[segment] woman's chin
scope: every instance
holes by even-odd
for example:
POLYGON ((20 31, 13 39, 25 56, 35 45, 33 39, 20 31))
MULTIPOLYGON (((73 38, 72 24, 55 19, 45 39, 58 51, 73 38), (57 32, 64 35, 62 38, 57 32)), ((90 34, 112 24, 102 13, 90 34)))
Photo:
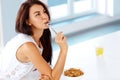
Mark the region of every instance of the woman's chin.
POLYGON ((44 29, 49 29, 49 27, 45 27, 44 29))

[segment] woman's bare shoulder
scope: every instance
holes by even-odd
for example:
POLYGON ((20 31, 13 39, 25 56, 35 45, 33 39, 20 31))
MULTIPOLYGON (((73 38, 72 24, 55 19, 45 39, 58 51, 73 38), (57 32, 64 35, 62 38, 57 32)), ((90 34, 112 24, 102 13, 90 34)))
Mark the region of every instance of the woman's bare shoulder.
POLYGON ((40 54, 40 53, 36 45, 34 44, 36 43, 31 42, 27 42, 23 44, 19 47, 18 51, 19 51, 23 54, 28 57, 31 55, 31 56, 36 54, 40 54))

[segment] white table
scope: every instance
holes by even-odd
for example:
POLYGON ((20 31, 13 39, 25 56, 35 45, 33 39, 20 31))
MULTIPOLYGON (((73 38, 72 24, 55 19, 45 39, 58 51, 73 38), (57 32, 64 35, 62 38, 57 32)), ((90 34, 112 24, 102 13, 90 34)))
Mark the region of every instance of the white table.
MULTIPOLYGON (((116 31, 118 32, 111 33, 104 36, 99 37, 86 41, 85 41, 81 43, 76 44, 72 46, 69 46, 69 49, 67 58, 65 66, 65 69, 67 69, 71 67, 78 68, 79 68, 84 72, 84 76, 80 79, 83 80, 120 80, 120 31, 116 31), (103 55, 99 56, 96 56, 96 52, 95 51, 96 45, 97 45, 99 44, 104 48, 104 52, 103 55)), ((53 55, 53 64, 54 64, 57 58, 56 55, 57 55, 58 51, 54 51, 56 52, 53 54, 57 54, 55 55, 53 55)), ((63 75, 62 75, 60 80, 65 80, 63 75)))

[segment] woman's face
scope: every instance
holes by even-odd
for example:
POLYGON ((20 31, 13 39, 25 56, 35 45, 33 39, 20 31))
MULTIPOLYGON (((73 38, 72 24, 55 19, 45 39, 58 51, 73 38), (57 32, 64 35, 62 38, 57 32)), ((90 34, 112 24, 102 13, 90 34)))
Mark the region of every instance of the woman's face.
POLYGON ((34 4, 31 8, 30 6, 29 15, 29 19, 27 21, 29 25, 31 25, 32 28, 37 29, 47 29, 49 25, 48 26, 49 22, 49 18, 47 14, 45 8, 44 10, 43 6, 35 4, 35 6, 34 4))

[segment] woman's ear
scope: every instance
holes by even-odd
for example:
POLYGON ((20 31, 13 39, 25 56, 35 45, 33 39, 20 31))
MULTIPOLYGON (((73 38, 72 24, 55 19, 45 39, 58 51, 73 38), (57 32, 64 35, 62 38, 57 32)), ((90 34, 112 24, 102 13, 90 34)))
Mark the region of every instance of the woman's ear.
POLYGON ((26 24, 30 26, 33 25, 28 21, 30 20, 26 20, 26 24))

